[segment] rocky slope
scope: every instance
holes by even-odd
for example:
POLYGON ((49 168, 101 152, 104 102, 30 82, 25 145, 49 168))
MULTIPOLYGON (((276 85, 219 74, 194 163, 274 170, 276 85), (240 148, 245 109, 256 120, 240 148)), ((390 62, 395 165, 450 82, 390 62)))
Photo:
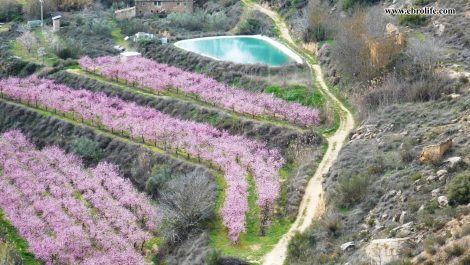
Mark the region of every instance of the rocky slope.
MULTIPOLYGON (((417 257, 412 261, 421 262, 428 260, 442 260, 444 257, 433 257, 438 251, 426 251, 430 241, 442 234, 446 234, 444 246, 456 244, 466 249, 469 240, 461 239, 454 233, 447 235, 448 227, 457 221, 467 228, 470 209, 467 199, 458 199, 454 193, 455 185, 461 177, 466 180, 458 187, 468 198, 470 175, 468 170, 470 145, 470 100, 468 84, 462 84, 460 94, 445 97, 438 101, 425 103, 393 105, 380 111, 363 122, 351 136, 331 170, 325 177, 324 187, 328 198, 328 212, 310 231, 294 240, 291 247, 289 264, 322 264, 332 262, 336 264, 386 264, 393 261, 411 262, 411 257, 417 257), (447 144, 449 139, 453 145, 447 144)), ((445 261, 454 264, 468 264, 459 262, 464 259, 464 253, 450 254, 443 250, 445 261)), ((445 264, 440 261, 433 264, 445 264)))

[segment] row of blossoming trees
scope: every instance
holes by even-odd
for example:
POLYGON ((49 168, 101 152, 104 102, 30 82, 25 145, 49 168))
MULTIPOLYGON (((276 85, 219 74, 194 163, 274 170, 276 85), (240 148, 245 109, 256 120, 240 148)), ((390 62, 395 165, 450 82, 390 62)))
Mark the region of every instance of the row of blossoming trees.
POLYGON ((127 102, 114 97, 109 97, 101 93, 95 93, 85 90, 75 90, 46 79, 41 79, 34 76, 25 79, 13 78, 0 80, 0 91, 3 96, 56 112, 72 114, 76 119, 81 119, 94 126, 103 127, 113 132, 126 132, 130 137, 137 138, 162 147, 183 151, 189 156, 213 163, 224 172, 224 177, 227 184, 221 215, 232 241, 236 242, 245 227, 245 215, 248 209, 247 179, 248 175, 252 176, 255 183, 257 199, 257 205, 264 208, 271 208, 280 194, 279 177, 279 170, 283 164, 283 159, 277 150, 267 148, 264 143, 248 139, 242 136, 235 136, 219 130, 209 125, 175 119, 148 107, 139 106, 132 102, 127 102))
POLYGON ((156 208, 151 203, 149 198, 135 190, 129 181, 120 177, 115 166, 107 163, 100 163, 94 168, 86 169, 77 157, 65 153, 57 147, 47 147, 38 151, 19 131, 13 130, 0 135, 0 206, 8 219, 28 243, 32 253, 46 264, 114 264, 123 265, 146 264, 142 252, 145 242, 154 237, 159 218, 156 208))
POLYGON ((122 80, 132 85, 158 92, 174 88, 188 95, 193 95, 199 100, 213 104, 226 109, 240 113, 256 116, 264 115, 270 117, 284 119, 290 122, 307 126, 318 125, 320 121, 319 111, 314 109, 303 106, 298 103, 290 102, 275 98, 271 95, 263 93, 251 92, 241 89, 230 87, 204 75, 184 71, 178 68, 159 63, 142 57, 135 57, 127 59, 125 62, 121 62, 119 57, 112 57, 107 56, 93 59, 86 57, 82 58, 79 62, 81 66, 88 71, 96 73, 113 80, 122 80))

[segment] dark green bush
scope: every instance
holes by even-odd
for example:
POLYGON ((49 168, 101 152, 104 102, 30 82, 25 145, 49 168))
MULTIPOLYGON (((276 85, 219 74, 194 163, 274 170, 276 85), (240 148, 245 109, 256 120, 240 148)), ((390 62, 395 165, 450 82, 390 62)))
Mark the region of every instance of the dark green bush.
POLYGON ((257 34, 260 32, 261 28, 261 21, 255 18, 248 18, 240 24, 238 28, 238 33, 244 35, 248 35, 257 34))
POLYGON ((318 24, 313 27, 310 27, 308 28, 304 38, 306 41, 310 41, 318 42, 323 41, 327 39, 327 28, 322 24, 318 24))
POLYGON ((454 201, 461 204, 465 204, 470 203, 470 173, 468 172, 462 172, 456 176, 450 181, 448 189, 448 196, 451 201, 454 201))
POLYGON ((275 27, 273 21, 269 17, 262 13, 258 11, 252 11, 245 16, 238 25, 236 29, 238 34, 245 35, 252 35, 259 34, 264 35, 271 36, 275 35, 274 30, 275 32, 275 27))
POLYGON ((431 3, 432 2, 436 1, 434 0, 414 0, 414 3, 412 4, 419 6, 425 6, 431 3))
POLYGON ((74 58, 74 53, 71 49, 67 47, 62 47, 64 48, 60 48, 56 53, 57 56, 62 59, 74 58))
POLYGON ((399 25, 410 26, 421 26, 425 24, 427 20, 425 15, 398 15, 397 17, 399 25))
POLYGON ((99 161, 102 157, 103 155, 102 149, 100 148, 98 143, 86 137, 78 137, 74 139, 73 138, 71 145, 71 151, 76 154, 83 158, 87 163, 95 163, 99 161))
POLYGON ((299 9, 307 5, 308 1, 309 0, 292 0, 291 2, 292 6, 299 9))
POLYGON ((342 3, 342 8, 344 9, 348 9, 352 8, 356 6, 367 4, 372 4, 377 2, 380 0, 343 0, 342 3))
POLYGON ((172 172, 170 167, 164 166, 164 167, 157 169, 152 170, 154 171, 151 176, 147 181, 145 186, 145 190, 149 193, 154 195, 158 195, 158 191, 163 185, 165 183, 172 178, 172 172))
POLYGON ((85 24, 85 19, 84 17, 80 15, 76 15, 74 18, 75 22, 77 26, 81 26, 85 24))
POLYGON ((21 61, 23 62, 18 64, 24 66, 18 71, 11 73, 13 74, 22 77, 28 76, 35 72, 36 70, 40 68, 40 66, 34 63, 26 62, 28 63, 21 61))
POLYGON ((220 264, 221 255, 219 251, 215 249, 211 249, 205 258, 205 264, 210 265, 216 265, 220 264))
POLYGON ((7 22, 21 17, 21 5, 15 0, 3 0, 1 1, 0 2, 0 22, 7 22))

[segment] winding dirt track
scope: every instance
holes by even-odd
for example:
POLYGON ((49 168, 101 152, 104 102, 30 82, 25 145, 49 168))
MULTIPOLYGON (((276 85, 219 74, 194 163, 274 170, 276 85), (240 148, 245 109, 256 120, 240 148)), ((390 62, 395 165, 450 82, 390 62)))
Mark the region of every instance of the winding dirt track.
MULTIPOLYGON (((333 163, 336 159, 349 133, 354 128, 354 120, 352 115, 348 109, 331 93, 323 78, 321 67, 317 64, 310 64, 307 59, 312 57, 306 53, 302 52, 299 55, 304 58, 314 74, 316 79, 320 85, 320 88, 327 97, 330 102, 337 108, 340 114, 340 123, 339 127, 333 135, 327 137, 328 144, 328 148, 314 175, 308 183, 300 205, 298 214, 295 221, 286 234, 285 233, 270 252, 266 254, 263 260, 263 265, 282 265, 286 259, 288 242, 296 232, 302 232, 311 225, 313 220, 322 214, 324 210, 324 196, 322 184, 323 175, 327 173, 333 163)), ((290 34, 287 26, 283 20, 278 14, 267 7, 256 4, 250 4, 252 8, 259 10, 270 17, 276 24, 280 32, 280 37, 292 45, 296 46, 290 34)))

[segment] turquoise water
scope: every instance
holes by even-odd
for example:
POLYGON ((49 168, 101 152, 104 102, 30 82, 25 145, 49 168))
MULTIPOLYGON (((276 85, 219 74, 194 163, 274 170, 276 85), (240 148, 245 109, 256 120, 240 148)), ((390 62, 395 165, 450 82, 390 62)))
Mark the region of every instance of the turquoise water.
POLYGON ((286 47, 280 44, 272 44, 268 41, 264 39, 268 37, 259 37, 241 36, 239 37, 223 37, 203 38, 186 40, 175 43, 175 45, 186 50, 210 57, 220 60, 243 64, 263 64, 271 66, 281 66, 297 62, 287 52, 293 53, 290 51, 285 52, 286 47))

